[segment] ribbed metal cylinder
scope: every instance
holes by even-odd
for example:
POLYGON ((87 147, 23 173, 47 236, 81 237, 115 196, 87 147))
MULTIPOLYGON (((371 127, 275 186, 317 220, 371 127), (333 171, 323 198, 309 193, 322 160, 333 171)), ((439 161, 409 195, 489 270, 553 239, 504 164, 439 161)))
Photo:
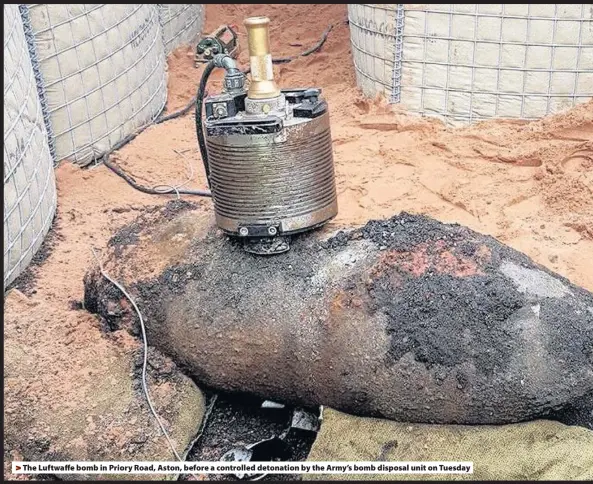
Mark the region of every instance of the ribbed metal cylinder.
POLYGON ((302 119, 287 121, 281 133, 252 135, 208 136, 207 140, 210 168, 210 179, 212 187, 217 223, 225 231, 236 233, 241 225, 261 225, 277 223, 283 233, 295 233, 317 226, 337 215, 337 202, 331 137, 328 112, 314 119, 302 119))

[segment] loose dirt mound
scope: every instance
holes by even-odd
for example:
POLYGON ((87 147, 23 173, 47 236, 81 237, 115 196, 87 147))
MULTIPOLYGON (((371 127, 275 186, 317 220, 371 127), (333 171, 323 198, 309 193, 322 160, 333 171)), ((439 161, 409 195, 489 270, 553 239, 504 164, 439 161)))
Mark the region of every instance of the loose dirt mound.
MULTIPOLYGON (((141 387, 142 351, 138 341, 121 331, 104 336, 95 317, 84 311, 71 310, 68 319, 59 311, 28 298, 18 291, 12 290, 5 301, 4 329, 5 359, 4 373, 5 393, 5 447, 12 459, 39 461, 84 461, 175 460, 147 405, 141 387)), ((193 382, 179 372, 175 365, 156 350, 151 350, 148 382, 155 405, 181 454, 197 432, 204 412, 203 396, 193 382)), ((74 475, 77 479, 94 476, 74 475)))

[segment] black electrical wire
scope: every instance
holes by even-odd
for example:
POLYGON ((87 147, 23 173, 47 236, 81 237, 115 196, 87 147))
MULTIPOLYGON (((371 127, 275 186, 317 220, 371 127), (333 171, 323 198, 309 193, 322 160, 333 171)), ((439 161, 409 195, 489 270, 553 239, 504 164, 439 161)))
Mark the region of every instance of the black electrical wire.
MULTIPOLYGON (((104 165, 134 188, 146 194, 159 195, 167 194, 171 193, 209 197, 213 197, 209 190, 196 190, 181 188, 172 188, 170 192, 159 190, 141 185, 130 175, 125 172, 116 164, 110 161, 110 155, 115 151, 119 149, 131 141, 144 131, 151 124, 147 124, 118 142, 107 152, 103 156, 101 160, 104 165)), ((155 120, 153 124, 158 124, 187 114, 196 104, 196 97, 194 97, 184 108, 164 116, 160 116, 155 120)))
POLYGON ((176 118, 185 115, 194 107, 196 100, 194 96, 185 107, 179 110, 164 116, 159 116, 154 124, 159 124, 176 118))
POLYGON ((210 187, 210 173, 208 155, 203 131, 202 112, 207 83, 210 76, 215 67, 214 61, 210 60, 203 71, 196 96, 195 107, 195 121, 196 133, 201 156, 208 184, 210 187))
POLYGON ((152 123, 147 124, 143 126, 135 132, 127 136, 118 142, 108 151, 103 155, 103 161, 111 154, 115 151, 119 149, 131 141, 140 134, 147 128, 153 124, 158 124, 177 118, 186 114, 195 106, 196 101, 196 97, 193 97, 187 105, 183 108, 167 115, 161 115, 152 123))
MULTIPOLYGON (((211 73, 215 67, 212 60, 206 66, 203 72, 197 93, 186 107, 168 115, 161 116, 155 120, 154 124, 158 124, 181 116, 188 113, 195 105, 196 130, 200 152, 203 161, 205 173, 209 184, 210 184, 209 177, 210 172, 201 116, 204 98, 206 94, 206 86, 211 73)), ((149 187, 138 184, 135 179, 124 171, 116 164, 110 161, 110 154, 119 149, 131 141, 146 129, 149 125, 145 125, 136 132, 129 135, 117 143, 103 156, 102 161, 110 170, 123 179, 134 188, 144 193, 158 195, 170 192, 165 192, 149 187)), ((210 190, 194 190, 178 188, 170 191, 172 193, 212 197, 210 190)))
POLYGON ((319 41, 313 46, 301 53, 295 56, 288 57, 278 58, 272 60, 273 63, 285 63, 290 62, 300 57, 304 57, 316 52, 322 47, 327 40, 329 34, 333 28, 333 24, 330 24, 327 28, 323 33, 319 41))
POLYGON ((151 187, 144 186, 137 183, 134 178, 122 170, 118 165, 113 163, 108 159, 104 159, 103 162, 108 168, 123 179, 130 185, 137 190, 147 194, 157 195, 170 194, 178 194, 193 195, 207 197, 212 197, 210 190, 195 190, 180 188, 174 188, 172 187, 170 191, 157 190, 151 187))
MULTIPOLYGON (((157 124, 177 118, 186 114, 195 106, 195 120, 198 143, 207 179, 210 187, 210 173, 208 155, 203 131, 202 112, 204 99, 206 95, 206 86, 210 76, 215 67, 214 63, 211 59, 206 66, 202 75, 196 96, 183 108, 170 114, 158 117, 152 124, 157 124)), ((109 158, 112 153, 131 141, 146 129, 151 124, 147 124, 134 133, 129 135, 115 145, 107 152, 103 156, 101 161, 112 171, 123 179, 134 188, 144 193, 158 195, 173 193, 212 197, 211 190, 194 190, 179 188, 166 192, 161 191, 138 184, 133 177, 125 172, 116 164, 111 162, 109 158)), ((272 59, 272 63, 277 64, 288 63, 300 57, 304 57, 316 52, 323 46, 334 25, 330 24, 316 44, 298 55, 289 57, 284 57, 272 59)), ((251 68, 247 68, 243 73, 248 75, 251 68)))

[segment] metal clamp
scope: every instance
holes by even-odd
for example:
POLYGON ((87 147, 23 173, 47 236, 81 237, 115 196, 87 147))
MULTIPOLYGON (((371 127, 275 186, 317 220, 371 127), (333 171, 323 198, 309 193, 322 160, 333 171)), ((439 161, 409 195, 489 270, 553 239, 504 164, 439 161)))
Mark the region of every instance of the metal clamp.
POLYGON ((225 54, 233 58, 237 58, 239 44, 237 34, 231 26, 227 25, 222 25, 212 33, 202 38, 196 47, 195 62, 196 68, 201 63, 206 63, 212 59, 217 54, 225 54))
POLYGON ((240 237, 274 237, 280 233, 280 226, 277 224, 273 225, 272 224, 268 225, 246 225, 240 226, 238 232, 240 237))

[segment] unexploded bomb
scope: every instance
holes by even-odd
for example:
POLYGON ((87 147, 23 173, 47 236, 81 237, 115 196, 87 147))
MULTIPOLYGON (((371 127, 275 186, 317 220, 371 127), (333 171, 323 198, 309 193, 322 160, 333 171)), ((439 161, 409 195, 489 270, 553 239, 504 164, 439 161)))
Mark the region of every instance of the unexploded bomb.
MULTIPOLYGON (((312 405, 321 404, 357 414, 415 422, 494 424, 514 422, 538 417, 578 400, 587 403, 593 393, 593 295, 500 242, 458 225, 448 225, 423 216, 402 214, 324 239, 320 231, 297 236, 290 251, 270 258, 252 255, 214 228, 210 215, 185 202, 173 202, 160 213, 145 214, 134 225, 134 241, 114 239, 106 270, 129 288, 144 314, 150 343, 168 354, 203 383, 225 390, 249 392, 278 401, 312 405)), ((105 317, 112 327, 125 327, 137 332, 137 319, 118 291, 94 269, 85 277, 85 305, 105 317)))

